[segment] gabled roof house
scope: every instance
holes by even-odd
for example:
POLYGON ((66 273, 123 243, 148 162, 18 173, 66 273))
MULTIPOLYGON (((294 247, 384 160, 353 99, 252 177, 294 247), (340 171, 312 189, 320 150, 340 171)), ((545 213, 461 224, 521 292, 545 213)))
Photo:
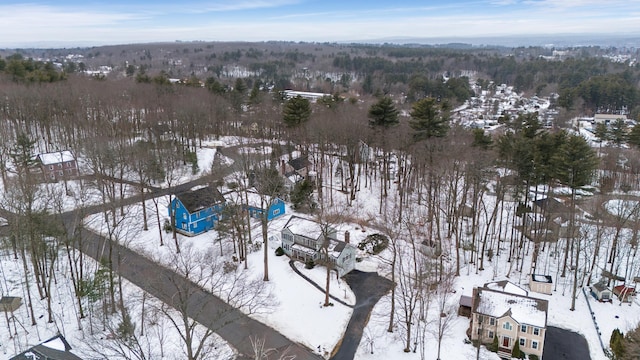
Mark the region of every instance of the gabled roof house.
POLYGON ((63 179, 69 179, 77 177, 79 174, 76 158, 72 152, 68 150, 60 151, 48 153, 42 153, 35 156, 35 160, 39 166, 43 176, 43 180, 56 182, 63 179))
POLYGON ((290 191, 296 183, 301 181, 305 179, 309 174, 311 163, 306 156, 292 159, 287 162, 285 160, 281 160, 281 167, 279 171, 284 178, 285 183, 285 187, 290 191))
POLYGON ((83 360, 71 352, 71 347, 64 337, 61 335, 57 335, 42 343, 34 346, 19 354, 9 359, 10 360, 83 360))
POLYGON ((329 264, 337 271, 339 276, 343 276, 355 268, 355 264, 356 248, 350 242, 350 236, 348 232, 345 232, 344 241, 338 240, 337 235, 337 230, 329 225, 323 230, 323 225, 315 221, 295 216, 292 216, 282 230, 281 234, 283 250, 290 258, 306 262, 312 260, 315 262, 323 261, 329 264), (326 254, 324 248, 325 243, 325 235, 327 240, 326 249, 326 254))
POLYGON ((492 343, 496 337, 498 341, 498 355, 504 359, 511 359, 511 352, 517 342, 520 349, 523 353, 535 355, 542 359, 547 322, 548 304, 546 300, 534 298, 524 295, 506 292, 493 288, 481 287, 483 288, 474 288, 472 298, 472 307, 471 340, 479 340, 484 343, 492 343))
POLYGON ((267 221, 270 221, 275 218, 284 215, 286 211, 285 201, 277 197, 272 197, 260 194, 256 191, 248 191, 244 192, 232 191, 223 195, 231 202, 238 205, 241 205, 244 210, 248 211, 250 217, 260 219, 265 212, 265 208, 269 208, 266 211, 267 221))
POLYGON ((220 216, 225 204, 225 199, 221 193, 214 187, 208 186, 194 190, 190 190, 176 194, 169 207, 169 216, 174 213, 174 225, 177 231, 185 235, 192 236, 201 234, 214 228, 216 221, 220 220, 220 216))

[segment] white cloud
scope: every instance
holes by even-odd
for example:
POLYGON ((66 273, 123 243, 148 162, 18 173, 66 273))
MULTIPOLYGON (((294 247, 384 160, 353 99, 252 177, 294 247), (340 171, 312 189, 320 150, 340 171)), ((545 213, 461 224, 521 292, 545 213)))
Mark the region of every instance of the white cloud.
MULTIPOLYGON (((236 40, 253 41, 271 40, 326 41, 374 40, 393 37, 427 38, 432 37, 468 37, 539 34, 592 33, 640 33, 640 7, 621 13, 615 8, 577 5, 593 4, 592 0, 566 0, 577 7, 568 12, 557 8, 560 0, 540 0, 534 5, 495 7, 493 11, 475 14, 453 6, 404 8, 400 6, 392 10, 374 8, 350 13, 329 7, 326 12, 302 13, 288 13, 286 5, 298 0, 249 0, 241 2, 198 8, 199 13, 210 12, 210 15, 192 16, 184 11, 172 13, 172 9, 160 7, 148 10, 118 12, 114 9, 77 8, 73 9, 39 5, 0 5, 0 47, 12 47, 35 42, 91 44, 107 44, 158 41, 189 40, 228 41, 236 40), (263 17, 230 18, 219 12, 262 8, 271 6, 283 6, 282 16, 263 17), (171 14, 171 21, 167 21, 167 14, 171 14)), ((506 3, 512 0, 488 0, 506 3)))

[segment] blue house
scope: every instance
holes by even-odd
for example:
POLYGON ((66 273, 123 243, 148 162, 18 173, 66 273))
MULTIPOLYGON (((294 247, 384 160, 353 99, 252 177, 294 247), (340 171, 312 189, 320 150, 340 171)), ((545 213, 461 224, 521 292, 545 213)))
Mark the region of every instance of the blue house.
POLYGON ((248 211, 250 217, 260 219, 264 213, 266 207, 268 207, 267 214, 267 221, 270 221, 275 218, 284 215, 286 211, 285 202, 281 199, 277 197, 273 198, 265 195, 266 196, 261 195, 254 190, 250 190, 248 191, 234 191, 224 194, 229 203, 233 203, 243 207, 241 209, 248 211))
POLYGON ((225 204, 225 200, 221 193, 216 189, 212 187, 205 187, 195 190, 191 190, 176 194, 169 207, 169 215, 171 219, 171 212, 174 212, 175 223, 173 224, 178 232, 190 236, 198 235, 214 228, 216 221, 218 221, 225 204))
POLYGON ((264 195, 264 200, 259 194, 251 192, 247 192, 247 197, 248 201, 245 207, 248 211, 250 216, 254 218, 260 219, 262 217, 265 210, 264 208, 268 206, 267 213, 267 221, 271 221, 273 219, 277 217, 285 214, 285 205, 284 201, 279 198, 272 198, 264 195))

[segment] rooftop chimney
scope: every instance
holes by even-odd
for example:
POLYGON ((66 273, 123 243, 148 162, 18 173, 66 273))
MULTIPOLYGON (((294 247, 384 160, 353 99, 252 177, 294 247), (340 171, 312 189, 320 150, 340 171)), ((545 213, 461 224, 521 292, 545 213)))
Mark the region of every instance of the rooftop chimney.
POLYGON ((350 243, 350 235, 349 231, 345 231, 344 240, 346 243, 350 243))

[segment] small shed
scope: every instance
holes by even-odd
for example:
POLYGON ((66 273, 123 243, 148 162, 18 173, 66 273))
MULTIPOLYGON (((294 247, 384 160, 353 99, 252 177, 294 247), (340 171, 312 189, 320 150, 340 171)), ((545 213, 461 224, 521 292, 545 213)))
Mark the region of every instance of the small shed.
POLYGON ((552 277, 548 275, 532 274, 530 278, 529 286, 531 291, 539 293, 551 295, 552 293, 552 277))
POLYGON ((9 312, 13 312, 18 309, 21 305, 21 297, 3 296, 0 300, 0 311, 9 312))
POLYGON ((605 282, 600 282, 593 284, 591 287, 591 293, 594 297, 596 299, 601 302, 611 302, 612 300, 612 292, 607 286, 605 282))
POLYGON ((615 286, 613 289, 613 294, 617 296, 620 301, 628 303, 632 302, 633 298, 634 297, 636 292, 635 287, 624 285, 618 285, 620 286, 615 286))
POLYGON ((472 297, 468 296, 462 295, 459 301, 459 304, 458 315, 463 316, 470 318, 471 317, 472 305, 472 297))

